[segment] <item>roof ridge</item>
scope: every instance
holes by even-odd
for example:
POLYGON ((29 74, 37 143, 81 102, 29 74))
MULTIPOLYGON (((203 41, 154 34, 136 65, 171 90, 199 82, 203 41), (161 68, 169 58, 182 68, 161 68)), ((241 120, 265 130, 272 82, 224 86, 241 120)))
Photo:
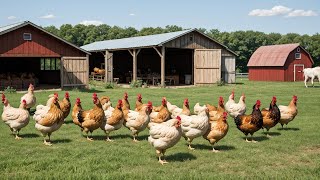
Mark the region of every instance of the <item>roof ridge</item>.
POLYGON ((0 26, 0 28, 2 28, 15 25, 20 24, 22 24, 30 21, 21 21, 19 22, 18 22, 6 25, 2 26, 0 26))
POLYGON ((289 45, 299 45, 300 47, 300 43, 288 43, 286 44, 277 44, 269 45, 259 46, 261 47, 265 47, 276 46, 289 45))

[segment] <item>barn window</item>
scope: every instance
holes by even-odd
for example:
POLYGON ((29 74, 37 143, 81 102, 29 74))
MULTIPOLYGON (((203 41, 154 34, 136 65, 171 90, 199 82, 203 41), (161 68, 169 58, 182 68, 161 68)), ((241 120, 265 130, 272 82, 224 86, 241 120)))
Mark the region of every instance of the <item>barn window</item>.
POLYGON ((189 39, 192 43, 193 39, 193 35, 190 35, 189 39))
POLYGON ((298 46, 297 51, 298 52, 300 52, 300 48, 298 46))
POLYGON ((295 59, 301 59, 301 53, 295 53, 295 59))
POLYGON ((32 36, 31 33, 23 33, 23 39, 26 40, 32 40, 32 36))
POLYGON ((47 71, 48 70, 60 70, 60 59, 58 58, 41 58, 40 61, 40 69, 43 70, 47 71))

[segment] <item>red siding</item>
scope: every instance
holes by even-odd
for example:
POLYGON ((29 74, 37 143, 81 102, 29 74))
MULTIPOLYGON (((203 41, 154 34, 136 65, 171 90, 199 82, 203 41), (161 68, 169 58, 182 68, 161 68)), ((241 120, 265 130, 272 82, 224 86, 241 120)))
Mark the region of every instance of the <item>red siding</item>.
POLYGON ((10 32, 6 34, 0 36, 0 57, 52 57, 71 56, 78 57, 80 56, 85 58, 86 54, 78 49, 60 40, 32 26, 28 25, 15 30, 10 32), (23 33, 32 33, 32 41, 27 41, 23 40, 23 33))
POLYGON ((282 67, 250 67, 249 70, 249 80, 256 81, 284 81, 284 71, 282 67))

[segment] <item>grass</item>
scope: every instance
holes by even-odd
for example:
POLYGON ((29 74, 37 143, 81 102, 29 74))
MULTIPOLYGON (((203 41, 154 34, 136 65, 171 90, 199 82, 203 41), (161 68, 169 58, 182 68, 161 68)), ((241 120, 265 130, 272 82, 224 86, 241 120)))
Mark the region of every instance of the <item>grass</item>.
MULTIPOLYGON (((209 179, 217 178, 231 179, 268 179, 272 178, 287 179, 297 178, 302 179, 318 179, 320 175, 320 140, 319 101, 320 97, 319 88, 305 88, 302 82, 287 83, 265 82, 251 82, 239 79, 238 84, 233 85, 202 87, 179 89, 168 88, 164 89, 152 89, 146 88, 97 90, 98 96, 109 95, 114 103, 121 98, 124 92, 128 92, 130 104, 133 108, 137 93, 142 93, 144 102, 151 100, 155 106, 161 103, 161 97, 166 96, 169 101, 178 105, 182 104, 184 98, 188 97, 192 108, 196 102, 216 104, 219 96, 223 96, 226 102, 230 92, 234 89, 237 100, 242 92, 246 92, 246 102, 248 109, 247 113, 251 113, 251 108, 257 99, 261 99, 262 107, 268 107, 272 96, 277 96, 278 104, 287 105, 294 94, 298 96, 298 116, 282 131, 279 124, 271 130, 273 137, 268 139, 262 131, 255 132, 254 137, 259 143, 246 143, 243 134, 235 126, 233 119, 227 118, 230 126, 227 136, 216 145, 216 149, 221 150, 221 153, 212 153, 210 144, 201 137, 192 141, 197 151, 188 151, 186 141, 182 138, 177 145, 167 150, 166 158, 170 163, 163 166, 158 163, 154 148, 147 142, 148 130, 143 131, 139 136, 140 142, 134 144, 128 130, 124 128, 111 133, 111 137, 115 142, 104 142, 104 133, 100 129, 93 132, 95 142, 89 142, 81 135, 79 127, 73 124, 70 115, 67 119, 67 124, 62 126, 59 130, 53 133, 52 138, 54 145, 50 147, 44 146, 40 134, 34 127, 34 120, 31 118, 29 125, 21 131, 22 140, 15 140, 9 129, 4 123, 0 123, 0 169, 1 179, 10 179, 14 178, 25 179, 116 179, 209 179)), ((80 97, 84 108, 88 109, 92 107, 91 92, 71 91, 70 94, 73 105, 75 97, 80 97)), ((22 94, 7 94, 11 104, 16 107, 22 94)), ((45 103, 50 92, 40 92, 36 94, 38 103, 45 103)), ((64 92, 59 92, 59 96, 63 97, 64 92)))

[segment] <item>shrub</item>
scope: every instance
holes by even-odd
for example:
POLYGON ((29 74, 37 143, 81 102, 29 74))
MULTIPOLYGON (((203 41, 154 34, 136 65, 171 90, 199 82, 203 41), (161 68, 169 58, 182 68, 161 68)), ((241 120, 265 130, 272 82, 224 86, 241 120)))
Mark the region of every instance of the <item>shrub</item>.
POLYGON ((130 83, 130 87, 133 88, 137 88, 142 86, 142 80, 135 80, 137 81, 133 81, 130 83))
POLYGON ((14 87, 9 86, 5 88, 4 91, 6 93, 16 93, 16 89, 12 88, 14 87))
POLYGON ((108 82, 105 84, 105 88, 108 89, 113 89, 115 86, 113 82, 108 82))

